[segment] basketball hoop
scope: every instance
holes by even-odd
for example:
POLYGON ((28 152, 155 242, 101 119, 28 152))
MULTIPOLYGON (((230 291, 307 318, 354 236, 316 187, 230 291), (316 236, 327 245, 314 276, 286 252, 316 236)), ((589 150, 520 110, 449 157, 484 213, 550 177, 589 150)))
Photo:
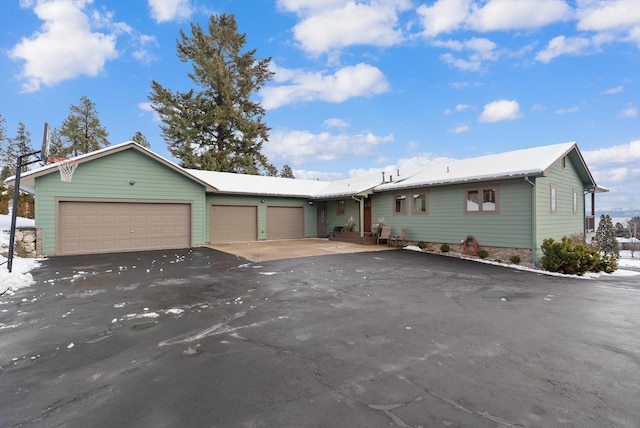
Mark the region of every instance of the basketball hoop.
POLYGON ((48 161, 51 163, 55 163, 60 173, 61 181, 66 182, 72 182, 72 177, 78 165, 77 161, 69 159, 62 157, 48 157, 48 161))

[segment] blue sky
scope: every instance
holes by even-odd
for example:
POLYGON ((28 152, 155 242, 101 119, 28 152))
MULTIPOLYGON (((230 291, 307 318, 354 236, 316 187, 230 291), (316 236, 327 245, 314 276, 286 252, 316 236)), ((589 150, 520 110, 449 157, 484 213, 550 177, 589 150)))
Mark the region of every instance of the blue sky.
POLYGON ((621 217, 640 214, 640 0, 239 0, 140 0, 121 2, 101 0, 5 0, 0 3, 0 109, 11 137, 19 120, 26 124, 35 146, 39 145, 44 121, 57 128, 83 95, 93 101, 113 145, 130 139, 136 131, 142 131, 158 154, 170 158, 148 99, 152 79, 173 90, 188 90, 190 65, 179 62, 174 49, 180 28, 188 30, 190 21, 206 27, 210 13, 235 13, 240 32, 247 33, 247 48, 256 48, 258 58, 271 57, 275 77, 257 97, 267 109, 265 120, 272 132, 262 150, 278 168, 289 163, 298 178, 334 179, 369 172, 425 165, 444 158, 457 159, 576 140, 598 184, 612 190, 597 197, 597 210, 621 217))

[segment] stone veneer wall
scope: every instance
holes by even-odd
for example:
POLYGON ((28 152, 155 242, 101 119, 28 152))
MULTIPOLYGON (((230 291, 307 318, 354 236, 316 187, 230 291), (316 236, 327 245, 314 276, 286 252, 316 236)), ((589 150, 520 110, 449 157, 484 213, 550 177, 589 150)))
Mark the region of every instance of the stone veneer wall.
MULTIPOLYGON (((490 254, 486 259, 487 260, 497 261, 505 263, 510 263, 511 256, 518 255, 521 259, 521 264, 527 266, 534 266, 533 261, 532 253, 530 249, 516 248, 496 247, 484 246, 480 245, 479 250, 484 249, 490 254)), ((441 253, 440 250, 441 243, 427 242, 427 246, 424 251, 457 257, 461 256, 465 256, 463 252, 463 245, 459 244, 448 244, 451 250, 447 253, 441 253)), ((408 243, 414 245, 416 243, 405 241, 405 245, 408 243)))
POLYGON ((14 250, 17 256, 22 257, 29 257, 33 258, 41 256, 42 250, 41 229, 29 228, 18 228, 15 233, 15 246, 14 250))

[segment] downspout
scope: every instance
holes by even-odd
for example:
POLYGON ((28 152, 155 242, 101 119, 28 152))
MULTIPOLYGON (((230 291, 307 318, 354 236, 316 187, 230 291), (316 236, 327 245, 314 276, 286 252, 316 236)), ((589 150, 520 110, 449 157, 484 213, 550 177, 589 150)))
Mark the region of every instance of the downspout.
POLYGON ((532 261, 535 266, 537 263, 536 255, 537 249, 537 241, 536 237, 537 237, 536 217, 537 213, 536 206, 536 199, 535 182, 531 181, 529 177, 525 175, 524 180, 532 186, 532 215, 532 238, 531 236, 532 242, 532 261))
POLYGON ((357 198, 354 196, 352 196, 352 199, 358 202, 359 202, 359 221, 360 237, 363 238, 364 236, 364 198, 357 198))

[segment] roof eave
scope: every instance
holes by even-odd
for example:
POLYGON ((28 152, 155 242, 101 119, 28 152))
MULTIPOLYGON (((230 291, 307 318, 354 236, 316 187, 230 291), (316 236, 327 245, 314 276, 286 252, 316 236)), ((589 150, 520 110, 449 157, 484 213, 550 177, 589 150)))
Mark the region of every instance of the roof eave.
MULTIPOLYGON (((218 190, 206 182, 191 174, 183 168, 167 160, 148 149, 132 141, 130 141, 111 148, 108 147, 93 154, 80 155, 70 159, 77 160, 79 163, 83 163, 126 150, 130 149, 134 149, 149 156, 178 173, 204 186, 207 192, 212 192, 218 190)), ((21 185, 31 186, 34 187, 36 178, 53 173, 57 168, 57 164, 50 164, 32 172, 27 172, 21 175, 21 185)), ((15 181, 15 176, 5 179, 5 184, 12 185, 15 181)))
POLYGON ((373 189, 377 193, 381 192, 399 190, 409 189, 425 187, 433 187, 449 185, 473 183, 521 178, 528 177, 537 177, 545 175, 543 171, 529 171, 512 174, 504 175, 484 176, 464 178, 460 179, 442 180, 409 184, 403 183, 394 184, 386 183, 373 189))

